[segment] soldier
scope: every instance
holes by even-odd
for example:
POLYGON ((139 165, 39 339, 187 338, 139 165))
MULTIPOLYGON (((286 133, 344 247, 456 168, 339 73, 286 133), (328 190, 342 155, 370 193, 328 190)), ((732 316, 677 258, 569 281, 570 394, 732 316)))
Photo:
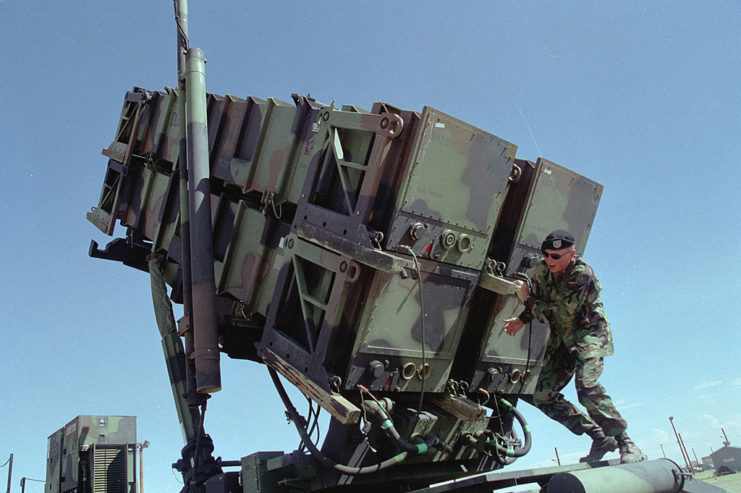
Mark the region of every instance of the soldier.
POLYGON ((545 258, 535 268, 532 280, 532 293, 524 283, 516 293, 526 307, 519 317, 505 320, 504 331, 512 336, 534 318, 550 325, 550 335, 545 352, 543 368, 536 385, 533 400, 535 406, 577 435, 585 433, 593 439, 589 454, 579 460, 583 462, 600 460, 606 453, 619 448, 622 463, 642 461, 647 458, 626 433, 627 425, 598 381, 603 369, 603 359, 613 353, 611 332, 599 294, 601 287, 590 266, 575 254, 573 235, 566 230, 556 230, 549 234, 540 246, 545 258), (586 408, 588 415, 583 413, 560 393, 574 375, 579 402, 586 408))

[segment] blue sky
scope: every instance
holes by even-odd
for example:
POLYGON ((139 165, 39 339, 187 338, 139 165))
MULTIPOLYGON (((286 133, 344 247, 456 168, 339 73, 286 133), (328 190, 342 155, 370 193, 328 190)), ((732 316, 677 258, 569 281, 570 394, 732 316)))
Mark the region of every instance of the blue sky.
MULTIPOLYGON (((413 111, 429 105, 517 144, 520 158, 545 157, 602 183, 605 188, 585 256, 600 278, 617 354, 607 359, 603 383, 628 421, 630 434, 650 456, 682 460, 667 417, 671 415, 687 446, 700 457, 721 446, 721 426, 735 446, 741 442, 741 366, 739 362, 740 215, 741 97, 741 5, 738 1, 572 2, 498 1, 222 1, 190 1, 190 40, 207 54, 206 81, 209 92, 290 100, 291 93, 310 93, 320 101, 369 107, 378 99, 413 111)), ((145 454, 145 487, 150 491, 177 492, 181 485, 170 469, 182 446, 151 306, 148 276, 118 264, 87 258, 89 239, 109 240, 85 220, 85 212, 97 203, 107 160, 99 153, 113 138, 125 92, 135 86, 157 89, 176 84, 175 33, 171 1, 94 2, 77 0, 45 3, 0 0, 2 158, 0 216, 3 309, 0 313, 0 464, 15 453, 13 491, 20 491, 19 477, 45 478, 46 437, 78 414, 136 414, 140 438, 152 442, 145 454)), ((206 425, 216 444, 216 454, 232 460, 259 450, 292 450, 299 441, 284 415, 263 365, 223 358, 223 390, 210 399, 206 425)), ((590 444, 524 404, 535 440, 532 452, 512 467, 550 464, 556 446, 563 461, 575 461, 590 444)), ((31 483, 26 492, 42 491, 43 485, 31 483)))

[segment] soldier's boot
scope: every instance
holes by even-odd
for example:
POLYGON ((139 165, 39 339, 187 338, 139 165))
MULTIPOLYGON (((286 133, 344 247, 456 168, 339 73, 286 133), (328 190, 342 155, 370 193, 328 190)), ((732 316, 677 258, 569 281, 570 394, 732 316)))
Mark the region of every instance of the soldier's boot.
POLYGON ((619 451, 621 459, 621 463, 630 463, 643 461, 647 459, 647 457, 637 445, 630 438, 625 431, 623 432, 616 437, 619 447, 619 451))
POLYGON ((618 443, 614 437, 606 436, 601 428, 596 428, 587 433, 593 440, 592 445, 588 454, 578 460, 581 462, 592 462, 601 460, 604 455, 618 448, 618 443))

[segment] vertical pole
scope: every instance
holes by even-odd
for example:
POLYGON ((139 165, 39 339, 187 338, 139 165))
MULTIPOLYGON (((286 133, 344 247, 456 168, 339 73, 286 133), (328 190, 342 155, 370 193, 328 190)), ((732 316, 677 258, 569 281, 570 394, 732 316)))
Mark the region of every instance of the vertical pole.
POLYGON ((691 469, 691 466, 689 457, 684 446, 683 440, 682 439, 681 434, 677 433, 678 439, 678 441, 683 458, 688 468, 688 473, 691 469))
POLYGON ((6 493, 10 493, 11 487, 12 475, 13 457, 13 453, 11 453, 7 462, 5 462, 9 464, 8 475, 7 484, 7 488, 6 493))
POLYGON ((175 0, 175 10, 177 29, 177 46, 178 74, 184 78, 186 61, 186 55, 188 47, 188 7, 187 0, 175 0))
POLYGON ((192 302, 192 291, 189 206, 187 149, 185 116, 186 112, 186 55, 189 48, 188 31, 188 15, 187 0, 176 0, 178 80, 177 102, 178 106, 180 137, 179 135, 179 156, 178 160, 179 176, 181 255, 181 273, 184 315, 181 330, 185 340, 185 370, 186 392, 189 409, 189 416, 185 418, 190 420, 183 428, 183 434, 186 443, 195 437, 194 433, 200 422, 200 414, 197 407, 203 402, 196 389, 193 331, 192 302))
POLYGON ((143 450, 148 447, 150 443, 147 439, 142 442, 137 442, 136 447, 139 452, 139 493, 143 493, 143 450))
POLYGON ((673 417, 671 416, 668 418, 670 422, 674 432, 680 451, 681 454, 686 466, 688 468, 688 472, 691 468, 689 462, 684 450, 679 434, 677 432, 675 427, 673 423, 673 417))
POLYGON ((557 447, 554 447, 556 458, 557 463, 560 467, 561 464, 559 456, 557 449, 557 447))
POLYGON ((661 450, 662 450, 662 454, 663 458, 666 458, 665 450, 664 449, 663 444, 660 444, 661 450))
POLYGON ((691 460, 688 453, 685 445, 681 436, 681 434, 679 434, 679 438, 682 450, 685 457, 685 459, 688 465, 688 472, 692 475, 694 475, 691 460))
POLYGON ((217 324, 215 304, 215 286, 213 264, 213 240, 211 211, 210 176, 205 79, 205 56, 200 48, 189 48, 186 59, 186 132, 191 233, 190 237, 193 308, 192 327, 194 339, 196 378, 196 388, 199 393, 212 393, 221 389, 217 324))
POLYGON ((139 493, 143 493, 143 448, 142 444, 137 444, 137 448, 139 449, 139 493))

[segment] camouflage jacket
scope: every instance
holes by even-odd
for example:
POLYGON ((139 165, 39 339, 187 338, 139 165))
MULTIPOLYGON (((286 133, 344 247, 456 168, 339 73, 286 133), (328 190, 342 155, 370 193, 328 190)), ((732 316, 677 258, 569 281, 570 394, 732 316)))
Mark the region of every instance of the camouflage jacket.
POLYGON ((575 257, 561 276, 555 280, 545 262, 541 261, 536 267, 532 276, 533 292, 519 318, 526 323, 534 318, 548 324, 551 330, 550 344, 559 342, 566 346, 572 354, 579 355, 583 358, 607 356, 613 353, 613 346, 610 328, 603 305, 599 297, 601 286, 591 267, 579 257, 575 257))

